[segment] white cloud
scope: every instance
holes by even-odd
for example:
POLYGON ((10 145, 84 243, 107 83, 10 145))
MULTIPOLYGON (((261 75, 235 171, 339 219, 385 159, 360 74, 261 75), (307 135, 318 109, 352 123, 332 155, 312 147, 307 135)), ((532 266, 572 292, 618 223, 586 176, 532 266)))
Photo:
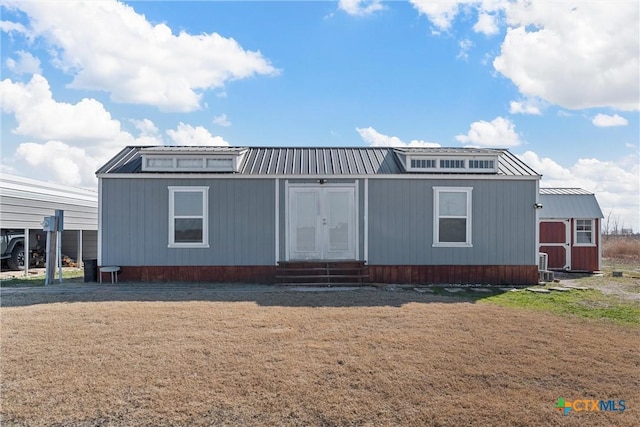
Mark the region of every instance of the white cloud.
MULTIPOLYGON (((75 77, 69 86, 73 88, 108 91, 113 101, 151 105, 170 111, 192 111, 199 108, 203 90, 222 88, 226 82, 258 75, 274 75, 278 72, 260 52, 244 50, 235 39, 223 37, 216 33, 191 35, 183 31, 175 35, 166 24, 153 25, 131 7, 116 1, 82 2, 69 1, 61 2, 11 2, 11 6, 26 13, 30 19, 27 30, 30 35, 44 38, 53 48, 50 52, 55 52, 54 65, 75 77)), ((20 31, 19 26, 4 24, 9 30, 20 31)))
POLYGON ((338 8, 350 15, 357 16, 363 16, 370 15, 374 13, 385 9, 385 7, 380 0, 339 0, 338 8))
POLYGON ((522 144, 519 134, 515 130, 515 125, 509 120, 502 117, 498 117, 490 122, 484 121, 478 121, 471 124, 469 132, 465 135, 457 135, 455 139, 470 146, 505 148, 517 146, 522 144))
POLYGON ((457 59, 461 59, 465 61, 468 61, 468 51, 473 47, 473 43, 470 39, 464 39, 459 42, 459 44, 460 50, 457 56, 457 59))
POLYGON ((19 125, 12 132, 16 134, 44 139, 73 140, 102 140, 114 137, 120 132, 120 124, 117 120, 113 120, 102 104, 94 99, 84 99, 76 104, 62 103, 57 102, 53 99, 48 81, 43 77, 36 74, 27 84, 19 83, 13 83, 9 78, 0 82, 0 106, 5 113, 13 113, 19 125))
POLYGON ((638 1, 623 1, 612 3, 603 1, 585 2, 547 2, 518 1, 509 3, 505 11, 509 28, 501 47, 501 53, 493 62, 495 69, 511 80, 525 96, 538 97, 564 108, 575 109, 598 107, 610 107, 623 110, 638 110, 640 87, 640 9, 638 1))
POLYGON ((71 146, 59 141, 49 141, 44 144, 39 144, 30 142, 20 144, 15 154, 18 159, 23 159, 31 167, 36 171, 41 172, 41 179, 45 176, 65 185, 95 187, 97 180, 94 174, 100 165, 100 161, 90 155, 88 155, 84 149, 71 146))
POLYGON ((32 55, 31 53, 23 51, 16 52, 18 59, 16 60, 12 58, 7 58, 5 62, 8 69, 14 73, 19 74, 40 74, 42 73, 40 60, 32 55))
POLYGON ((459 9, 459 4, 464 2, 456 1, 443 1, 421 0, 409 0, 412 5, 420 14, 424 14, 439 31, 448 31, 450 28, 453 20, 458 13, 459 9))
POLYGON ((483 12, 479 14, 477 23, 473 27, 473 31, 484 34, 488 36, 497 34, 499 31, 498 25, 496 23, 496 19, 495 15, 489 14, 483 12))
POLYGON ((356 128, 356 130, 360 135, 363 140, 373 147, 385 147, 389 146, 394 147, 440 147, 440 144, 421 140, 412 140, 408 143, 403 141, 398 137, 385 135, 380 133, 370 126, 366 128, 356 128))
POLYGON ((541 115, 541 107, 542 101, 535 99, 528 99, 521 101, 511 101, 509 111, 512 114, 520 114, 537 115, 541 115))
POLYGON ((421 14, 425 15, 429 20, 437 29, 436 33, 449 31, 455 18, 461 11, 473 8, 477 9, 478 13, 478 20, 473 27, 474 31, 488 35, 496 34, 499 30, 497 23, 497 14, 505 8, 509 1, 507 0, 447 0, 443 1, 423 0, 410 0, 411 5, 421 14))
MULTIPOLYGON (((13 114, 16 120, 16 127, 10 132, 27 137, 33 140, 19 145, 13 156, 5 159, 16 164, 25 162, 39 179, 51 179, 52 175, 61 183, 94 187, 97 183, 94 173, 98 166, 104 163, 126 145, 158 145, 163 143, 153 122, 147 119, 132 121, 141 134, 138 138, 122 130, 120 121, 114 119, 101 103, 93 99, 84 99, 75 104, 54 101, 47 79, 39 75, 34 75, 28 83, 15 83, 8 79, 0 82, 0 107, 4 113, 13 114), (39 175, 43 171, 48 172, 39 175)), ((6 154, 6 145, 2 144, 6 154)))
POLYGON ((626 227, 633 227, 634 231, 640 231, 640 167, 637 161, 637 153, 617 161, 603 161, 591 158, 580 159, 573 165, 567 168, 548 158, 541 157, 532 151, 528 151, 519 156, 526 163, 543 176, 540 187, 573 187, 582 188, 594 193, 605 215, 611 211, 614 215, 619 217, 626 227))
POLYGON ((597 114, 592 121, 593 125, 600 127, 606 127, 625 126, 628 124, 628 120, 622 117, 617 114, 613 115, 614 116, 603 114, 597 114))
POLYGON ((213 118, 213 123, 224 127, 228 127, 231 126, 231 122, 228 119, 225 113, 222 114, 213 118))
POLYGON ((149 119, 144 119, 140 120, 132 119, 130 120, 135 126, 139 131, 141 136, 157 136, 159 131, 155 124, 149 119))
POLYGON ((191 146, 228 146, 229 143, 219 136, 213 136, 206 128, 199 126, 194 127, 190 125, 180 122, 178 126, 175 130, 170 129, 170 130, 165 131, 176 145, 191 146))

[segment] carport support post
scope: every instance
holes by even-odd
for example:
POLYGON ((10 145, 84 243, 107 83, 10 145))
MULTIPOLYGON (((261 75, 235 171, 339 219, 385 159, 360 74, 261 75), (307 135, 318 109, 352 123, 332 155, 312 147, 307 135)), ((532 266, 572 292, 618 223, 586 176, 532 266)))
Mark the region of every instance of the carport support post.
POLYGON ((23 248, 24 252, 24 276, 28 278, 28 274, 30 259, 30 240, 29 229, 25 227, 24 232, 24 244, 23 248))
POLYGON ((83 267, 83 261, 82 257, 83 249, 82 245, 83 241, 83 232, 80 228, 77 233, 77 246, 76 263, 78 268, 83 267))
POLYGON ((47 239, 46 268, 46 272, 45 285, 49 285, 53 283, 55 273, 56 265, 56 239, 52 238, 54 231, 47 230, 47 239))
POLYGON ((64 211, 56 209, 55 212, 55 226, 57 242, 57 249, 58 277, 59 282, 62 283, 62 254, 61 250, 62 242, 62 232, 64 229, 64 211))

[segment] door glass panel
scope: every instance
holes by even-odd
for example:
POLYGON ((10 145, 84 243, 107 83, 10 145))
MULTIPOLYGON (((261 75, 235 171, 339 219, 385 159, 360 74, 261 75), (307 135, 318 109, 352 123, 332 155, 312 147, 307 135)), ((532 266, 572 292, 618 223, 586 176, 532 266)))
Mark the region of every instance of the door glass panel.
POLYGON ((317 215, 318 207, 317 192, 297 192, 295 199, 296 226, 295 231, 295 251, 312 252, 316 250, 316 239, 317 215))
POLYGON ((330 252, 339 251, 349 251, 350 221, 350 201, 351 197, 350 192, 328 192, 328 205, 327 210, 328 216, 327 221, 329 229, 328 242, 328 249, 330 252))

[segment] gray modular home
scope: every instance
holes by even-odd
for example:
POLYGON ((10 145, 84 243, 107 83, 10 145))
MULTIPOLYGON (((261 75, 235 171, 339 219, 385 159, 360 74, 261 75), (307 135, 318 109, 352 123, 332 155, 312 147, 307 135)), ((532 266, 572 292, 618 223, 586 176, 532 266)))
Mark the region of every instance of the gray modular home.
POLYGON ((362 148, 189 147, 158 146, 154 147, 126 147, 99 170, 99 266, 120 266, 122 280, 255 282, 253 283, 347 282, 352 279, 370 283, 455 283, 526 284, 538 282, 538 189, 540 176, 506 149, 495 149, 366 147, 362 148), (314 277, 321 270, 324 277, 314 277))

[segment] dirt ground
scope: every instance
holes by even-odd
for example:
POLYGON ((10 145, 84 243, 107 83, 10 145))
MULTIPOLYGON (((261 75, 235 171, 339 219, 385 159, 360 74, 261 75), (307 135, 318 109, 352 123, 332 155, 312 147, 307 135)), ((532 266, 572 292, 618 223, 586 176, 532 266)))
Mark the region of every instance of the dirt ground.
POLYGON ((261 426, 266 425, 379 426, 415 425, 574 426, 595 425, 632 426, 640 425, 640 367, 638 329, 609 323, 501 307, 481 302, 434 296, 426 293, 364 289, 346 292, 295 292, 272 288, 213 286, 172 287, 168 285, 141 286, 71 285, 65 288, 2 291, 1 321, 2 425, 114 426, 191 425, 261 426), (625 412, 571 412, 565 417, 553 407, 560 396, 569 402, 578 399, 627 401, 625 412))

